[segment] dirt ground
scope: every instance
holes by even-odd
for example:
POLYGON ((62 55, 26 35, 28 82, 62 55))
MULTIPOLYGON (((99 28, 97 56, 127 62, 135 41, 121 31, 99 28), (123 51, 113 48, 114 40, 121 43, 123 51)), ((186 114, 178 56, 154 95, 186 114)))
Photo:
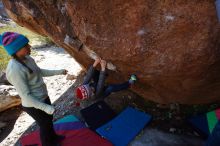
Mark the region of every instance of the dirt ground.
MULTIPOLYGON (((186 118, 193 115, 209 111, 215 109, 219 107, 220 103, 213 104, 207 105, 197 105, 191 106, 175 104, 165 105, 158 104, 150 101, 146 101, 141 97, 134 93, 129 90, 126 90, 111 94, 105 101, 118 113, 122 111, 126 107, 129 105, 139 109, 153 115, 153 119, 148 128, 155 129, 169 134, 186 136, 190 139, 197 139, 202 140, 202 137, 186 122, 186 118)), ((91 100, 83 101, 80 106, 75 105, 74 92, 74 88, 81 84, 83 79, 84 74, 82 71, 80 74, 81 68, 77 63, 73 61, 71 57, 62 50, 56 47, 48 49, 48 47, 46 52, 44 49, 38 49, 37 54, 34 58, 39 65, 40 66, 48 68, 60 68, 62 67, 70 70, 70 74, 78 75, 77 79, 70 81, 65 79, 65 76, 61 76, 49 78, 45 79, 51 99, 55 106, 56 110, 54 117, 54 121, 61 118, 66 115, 73 114, 83 121, 79 111, 83 108, 95 102, 91 100), (54 61, 56 57, 56 61, 54 61)), ((38 128, 34 122, 32 118, 22 111, 21 105, 1 113, 0 114, 0 121, 7 123, 7 126, 1 129, 0 130, 0 136, 1 146, 19 145, 19 139, 22 135, 30 132, 38 128)))

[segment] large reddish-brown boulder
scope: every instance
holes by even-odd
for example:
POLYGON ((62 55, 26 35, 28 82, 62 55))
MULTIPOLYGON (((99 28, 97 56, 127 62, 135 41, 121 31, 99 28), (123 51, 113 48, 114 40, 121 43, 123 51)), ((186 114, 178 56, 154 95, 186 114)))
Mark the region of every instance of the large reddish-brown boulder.
POLYGON ((87 66, 91 63, 93 58, 97 55, 111 62, 115 66, 108 66, 112 69, 116 68, 112 75, 119 81, 127 79, 130 73, 134 73, 138 75, 139 79, 139 83, 132 89, 140 95, 147 99, 162 103, 176 102, 189 104, 213 102, 220 99, 220 34, 219 25, 217 18, 214 0, 164 0, 166 1, 155 0, 73 0, 2 0, 7 12, 11 18, 19 24, 28 28, 42 35, 48 36, 65 49, 83 66, 87 66))

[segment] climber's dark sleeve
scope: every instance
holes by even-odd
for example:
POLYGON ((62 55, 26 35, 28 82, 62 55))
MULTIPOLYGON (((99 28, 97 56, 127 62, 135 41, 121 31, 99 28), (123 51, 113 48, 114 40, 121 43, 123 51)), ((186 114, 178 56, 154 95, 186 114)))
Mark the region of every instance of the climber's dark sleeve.
POLYGON ((98 83, 96 89, 95 97, 98 98, 100 97, 103 92, 105 82, 106 76, 106 71, 100 71, 100 73, 98 83))
POLYGON ((94 75, 95 71, 95 68, 91 65, 84 79, 83 84, 88 84, 91 80, 94 75))

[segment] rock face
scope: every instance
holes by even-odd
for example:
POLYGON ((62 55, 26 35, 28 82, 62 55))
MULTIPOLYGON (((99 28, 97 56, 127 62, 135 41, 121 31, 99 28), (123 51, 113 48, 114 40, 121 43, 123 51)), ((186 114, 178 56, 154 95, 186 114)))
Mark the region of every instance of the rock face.
POLYGON ((19 96, 18 95, 18 94, 13 86, 1 85, 0 86, 0 112, 4 111, 11 108, 12 107, 17 106, 21 104, 21 100, 19 96))
MULTIPOLYGON (((21 104, 21 100, 18 95, 18 94, 13 86, 8 82, 6 78, 6 74, 4 72, 0 71, 0 112, 4 111, 12 107, 17 106, 21 104)), ((1 128, 1 121, 0 123, 0 130, 1 128)))
POLYGON ((6 74, 5 73, 0 71, 0 85, 10 85, 10 84, 7 79, 6 76, 6 74))
POLYGON ((8 96, 0 95, 0 102, 1 100, 0 105, 0 112, 4 111, 11 108, 12 107, 17 106, 21 104, 21 101, 19 97, 15 96, 8 96))
POLYGON ((185 0, 172 1, 172 0, 161 1, 157 0, 114 0, 110 1, 96 0, 82 1, 84 0, 77 0, 73 1, 65 0, 3 0, 3 3, 9 16, 19 24, 28 28, 42 35, 50 37, 56 43, 61 46, 77 60, 82 66, 88 66, 97 55, 105 59, 114 65, 109 64, 108 68, 115 69, 111 74, 118 81, 126 80, 131 73, 135 73, 139 78, 139 83, 131 88, 137 93, 147 99, 162 103, 170 103, 175 102, 188 104, 213 102, 220 98, 220 33, 214 1, 208 0, 199 1, 185 0))

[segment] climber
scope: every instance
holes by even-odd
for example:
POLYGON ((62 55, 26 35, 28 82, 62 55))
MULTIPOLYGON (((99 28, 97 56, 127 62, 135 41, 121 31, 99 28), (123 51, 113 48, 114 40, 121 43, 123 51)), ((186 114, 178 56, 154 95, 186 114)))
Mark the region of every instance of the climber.
POLYGON ((133 74, 128 81, 125 82, 120 84, 112 84, 105 86, 106 70, 106 61, 101 59, 102 58, 97 58, 94 62, 90 67, 84 80, 83 85, 77 87, 75 91, 77 99, 84 100, 82 99, 87 99, 91 97, 93 98, 91 99, 97 99, 104 98, 109 95, 113 92, 116 92, 125 89, 129 88, 131 85, 135 83, 137 79, 136 75, 133 74), (101 71, 98 71, 96 68, 99 63, 101 66, 101 71))
POLYGON ((218 20, 220 23, 220 0, 216 0, 215 2, 217 14, 218 20))
POLYGON ((40 69, 35 62, 33 58, 29 56, 31 51, 28 38, 21 34, 13 32, 4 32, 0 37, 0 45, 2 45, 7 52, 12 57, 8 64, 6 71, 6 76, 9 82, 14 86, 18 93, 21 98, 21 101, 24 112, 25 111, 34 119, 35 119, 40 128, 40 137, 42 146, 56 146, 66 137, 58 135, 54 132, 52 120, 55 109, 51 104, 48 94, 46 86, 43 80, 43 77, 48 76, 59 75, 63 74, 63 75, 67 74, 67 70, 64 69, 60 70, 50 70, 40 69))

